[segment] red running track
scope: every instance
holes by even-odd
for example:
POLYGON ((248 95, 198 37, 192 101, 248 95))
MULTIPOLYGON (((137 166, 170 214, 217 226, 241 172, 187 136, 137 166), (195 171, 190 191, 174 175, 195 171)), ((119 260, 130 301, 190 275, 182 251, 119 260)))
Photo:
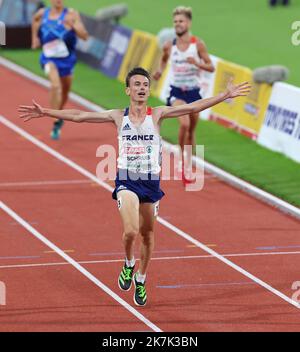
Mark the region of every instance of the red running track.
MULTIPOLYGON (((133 292, 119 292, 117 278, 123 262, 122 233, 118 212, 109 192, 0 123, 0 151, 1 159, 0 186, 1 200, 49 240, 63 250, 92 274, 131 305, 133 292)), ((155 252, 149 270, 147 284, 149 303, 138 311, 163 331, 300 331, 299 309, 186 240, 157 222, 155 252)), ((7 291, 6 306, 0 306, 0 331, 152 331, 149 327, 79 272, 5 213, 1 211, 0 281, 5 283, 7 291)), ((292 218, 209 175, 201 192, 185 192, 179 181, 163 181, 162 186, 166 194, 161 203, 160 216, 202 243, 213 249, 244 269, 291 298, 295 291, 291 289, 293 282, 300 280, 298 267, 300 252, 299 221, 292 218)), ((63 155, 94 174, 99 160, 96 156, 98 146, 104 144, 116 145, 116 132, 110 124, 65 124, 61 141, 53 142, 48 138, 52 123, 51 119, 36 120, 26 124, 17 117, 17 105, 30 103, 32 98, 47 106, 48 94, 46 89, 0 66, 1 85, 5 88, 0 97, 0 114, 63 155)), ((68 107, 79 108, 76 104, 70 103, 68 107)))

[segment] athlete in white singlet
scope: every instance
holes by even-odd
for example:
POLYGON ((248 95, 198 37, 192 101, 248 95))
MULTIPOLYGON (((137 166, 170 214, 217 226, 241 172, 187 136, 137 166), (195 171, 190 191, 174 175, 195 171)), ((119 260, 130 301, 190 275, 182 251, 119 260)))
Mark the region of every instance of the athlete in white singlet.
POLYGON ((129 113, 129 107, 125 110, 122 124, 118 132, 119 150, 119 155, 117 163, 119 169, 126 169, 131 172, 136 173, 154 174, 159 175, 161 168, 161 152, 162 146, 161 141, 161 137, 158 130, 153 121, 152 110, 149 106, 147 109, 147 114, 143 123, 137 126, 130 120, 129 113))
POLYGON ((119 146, 118 173, 115 182, 116 186, 112 196, 117 201, 123 225, 123 240, 125 251, 125 262, 118 279, 118 284, 121 290, 129 290, 133 281, 135 286, 134 297, 135 304, 142 306, 146 304, 147 298, 145 284, 146 274, 154 245, 154 227, 155 219, 158 213, 158 203, 164 194, 161 190, 159 177, 160 169, 161 139, 160 141, 159 127, 162 119, 191 114, 197 114, 201 111, 227 99, 246 95, 249 91, 249 85, 245 83, 236 86, 229 82, 226 91, 214 97, 179 106, 147 108, 147 102, 150 92, 150 74, 142 68, 136 68, 128 73, 126 80, 126 93, 130 98, 130 106, 126 109, 120 109, 101 112, 85 112, 78 110, 56 110, 44 108, 34 102, 33 106, 19 106, 20 117, 26 120, 47 116, 75 122, 91 122, 98 123, 109 122, 115 124, 118 131, 119 146), (133 275, 135 266, 134 251, 134 245, 137 235, 141 235, 141 244, 139 270, 133 275))
MULTIPOLYGON (((201 69, 211 72, 215 71, 204 42, 196 37, 190 35, 189 31, 191 27, 192 15, 192 9, 180 6, 173 11, 173 20, 176 34, 176 38, 172 41, 166 42, 163 48, 163 53, 160 70, 154 74, 154 79, 159 79, 169 60, 170 60, 171 77, 170 92, 167 101, 167 106, 177 106, 182 104, 191 103, 197 100, 201 99, 199 77, 201 69)), ((195 131, 199 116, 193 113, 191 114, 179 117, 180 126, 179 131, 179 143, 181 150, 182 162, 180 162, 179 169, 182 173, 182 179, 184 183, 190 182, 190 176, 192 161, 191 149, 194 149, 196 144, 195 139, 195 131), (184 149, 185 146, 192 146, 192 148, 187 148, 187 152, 185 156, 184 149)))
POLYGON ((198 65, 202 64, 199 56, 197 44, 198 42, 196 36, 190 36, 188 45, 187 49, 183 51, 178 48, 178 38, 174 39, 170 51, 170 78, 171 76, 170 86, 181 90, 187 93, 191 91, 196 90, 199 94, 200 84, 199 80, 200 72, 199 67, 194 64, 189 62, 192 58, 198 65))

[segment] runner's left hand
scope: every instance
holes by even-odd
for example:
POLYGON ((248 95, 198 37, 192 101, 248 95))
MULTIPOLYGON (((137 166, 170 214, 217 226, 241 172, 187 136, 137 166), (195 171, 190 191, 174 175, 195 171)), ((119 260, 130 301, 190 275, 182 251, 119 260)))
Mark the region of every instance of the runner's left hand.
POLYGON ((226 95, 226 99, 233 98, 241 96, 246 96, 250 93, 251 87, 252 86, 248 83, 250 82, 244 82, 240 84, 236 85, 233 84, 233 79, 231 78, 228 83, 227 86, 225 93, 226 95))

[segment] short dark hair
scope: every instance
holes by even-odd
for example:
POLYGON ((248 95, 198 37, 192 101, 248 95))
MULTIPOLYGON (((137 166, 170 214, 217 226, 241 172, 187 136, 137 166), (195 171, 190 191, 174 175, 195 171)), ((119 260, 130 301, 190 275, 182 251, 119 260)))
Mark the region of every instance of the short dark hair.
POLYGON ((126 77, 126 87, 129 87, 130 82, 130 78, 135 75, 141 75, 146 77, 149 81, 149 86, 151 82, 151 78, 150 75, 148 71, 141 67, 136 67, 129 71, 126 77))
POLYGON ((179 6, 177 7, 173 10, 173 17, 174 17, 178 15, 182 15, 186 16, 189 20, 192 20, 192 9, 191 7, 179 6))

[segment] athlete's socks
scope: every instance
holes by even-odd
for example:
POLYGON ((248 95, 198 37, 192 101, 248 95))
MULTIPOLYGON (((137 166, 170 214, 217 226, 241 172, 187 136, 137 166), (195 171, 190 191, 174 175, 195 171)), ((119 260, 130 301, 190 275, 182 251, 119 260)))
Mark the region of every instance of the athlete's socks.
POLYGON ((146 278, 146 274, 142 275, 141 275, 139 271, 136 273, 136 281, 142 283, 144 283, 146 278))
POLYGON ((126 266, 129 267, 133 267, 135 264, 135 258, 134 257, 130 260, 127 259, 127 257, 125 258, 126 266))
POLYGON ((178 163, 177 167, 179 171, 182 171, 183 165, 182 160, 179 160, 178 163))
POLYGON ((63 126, 64 122, 64 120, 60 119, 59 119, 55 121, 54 124, 57 128, 61 128, 63 126))

